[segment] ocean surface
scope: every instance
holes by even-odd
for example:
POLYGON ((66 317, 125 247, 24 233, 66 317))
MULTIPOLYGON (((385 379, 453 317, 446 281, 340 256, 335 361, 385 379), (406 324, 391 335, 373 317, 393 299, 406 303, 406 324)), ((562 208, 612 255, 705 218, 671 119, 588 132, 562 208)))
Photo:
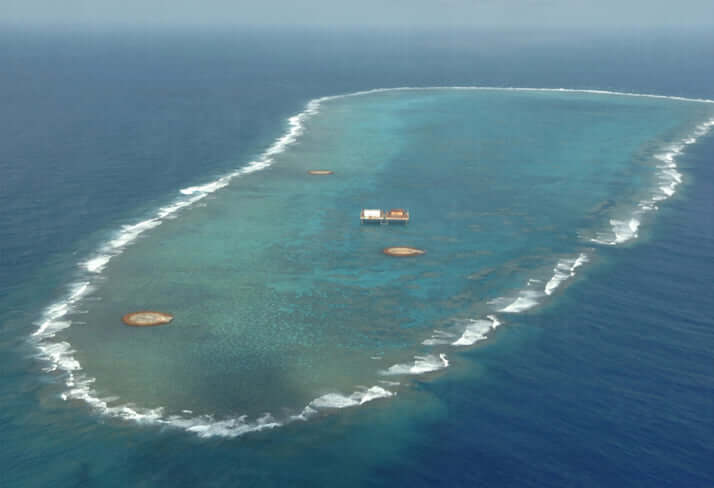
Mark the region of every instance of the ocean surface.
POLYGON ((27 31, 7 28, 0 33, 0 98, 0 365, 0 438, 0 486, 11 486, 710 486, 714 485, 714 186, 714 36, 706 33, 385 32, 239 30, 235 32, 27 31), (409 208, 413 220, 406 226, 362 226, 358 217, 362 208, 409 208), (141 308, 171 312, 175 319, 166 327, 139 329, 123 326, 121 315, 141 308), (390 259, 381 250, 400 245, 422 248, 424 256, 390 259), (332 176, 310 176, 309 169, 334 170, 332 176))

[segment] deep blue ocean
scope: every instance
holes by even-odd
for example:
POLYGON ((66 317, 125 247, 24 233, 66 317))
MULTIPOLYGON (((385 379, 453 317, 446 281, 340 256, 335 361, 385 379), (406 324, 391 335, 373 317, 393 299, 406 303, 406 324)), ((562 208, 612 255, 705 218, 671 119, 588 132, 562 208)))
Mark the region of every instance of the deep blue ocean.
POLYGON ((605 32, 239 29, 232 31, 46 31, 5 28, 0 33, 0 272, 0 487, 181 486, 629 486, 714 487, 714 132, 714 34, 664 31, 605 32), (410 208, 414 220, 406 227, 362 227, 357 218, 359 206, 410 208), (120 314, 154 306, 176 314, 170 326, 139 330, 121 325, 120 314), (389 260, 380 250, 388 245, 416 245, 428 253, 412 260, 389 260), (453 89, 447 87, 565 88, 572 91, 453 89), (305 174, 313 168, 333 169, 336 175, 316 178, 305 174), (675 98, 632 97, 621 93, 652 94, 675 98))

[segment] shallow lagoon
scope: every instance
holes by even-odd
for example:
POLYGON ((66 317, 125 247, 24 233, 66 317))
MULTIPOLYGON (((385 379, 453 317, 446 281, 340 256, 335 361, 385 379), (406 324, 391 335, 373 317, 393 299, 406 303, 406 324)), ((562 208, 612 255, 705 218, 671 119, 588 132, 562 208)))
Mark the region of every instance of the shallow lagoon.
POLYGON ((149 414, 194 427, 197 414, 228 420, 246 415, 240 425, 272 425, 334 407, 351 406, 406 391, 411 378, 458 361, 458 350, 482 338, 496 324, 507 324, 513 313, 531 312, 558 293, 588 261, 596 261, 598 242, 624 243, 638 231, 627 224, 641 203, 662 195, 662 154, 694 134, 711 115, 710 105, 672 100, 584 93, 484 90, 413 90, 378 92, 323 101, 301 118, 295 143, 282 145, 263 170, 237 176, 220 192, 209 186, 185 189, 187 207, 149 225, 129 247, 120 246, 105 267, 90 261, 88 283, 69 318, 73 325, 60 331, 54 340, 67 340, 80 367, 74 398, 84 398, 91 387, 104 406, 131 404, 147 408, 164 407, 149 414), (407 207, 413 215, 409 226, 360 227, 358 216, 360 207, 407 207), (124 327, 119 319, 126 312, 146 308, 167 311, 176 317, 170 326, 143 331, 124 327), (426 256, 394 260, 381 254, 382 247, 404 244, 426 249, 426 256), (334 170, 332 177, 315 177, 306 173, 315 167, 334 170), (80 381, 84 374, 97 380, 91 385, 80 381), (625 222, 625 232, 612 222, 625 222))

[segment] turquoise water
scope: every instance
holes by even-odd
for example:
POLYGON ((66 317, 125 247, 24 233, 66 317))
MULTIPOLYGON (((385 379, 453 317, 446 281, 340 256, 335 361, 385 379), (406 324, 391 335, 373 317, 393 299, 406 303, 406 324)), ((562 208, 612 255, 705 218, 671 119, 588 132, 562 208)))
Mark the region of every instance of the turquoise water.
POLYGON ((46 327, 47 337, 41 347, 60 369, 71 372, 65 398, 88 402, 102 411, 121 417, 171 423, 204 434, 236 435, 375 401, 398 402, 414 388, 414 380, 457 369, 460 351, 477 346, 496 326, 507 326, 516 314, 535 313, 598 259, 599 247, 626 244, 644 227, 660 201, 670 197, 682 178, 673 162, 684 147, 706 131, 713 112, 710 104, 679 100, 579 92, 440 89, 378 91, 311 102, 305 112, 291 120, 286 135, 252 163, 222 179, 185 188, 179 198, 137 224, 125 227, 86 261, 71 301, 72 310, 46 327), (361 226, 358 217, 361 208, 408 207, 413 218, 408 226, 361 226), (145 329, 127 328, 120 323, 121 315, 141 308, 170 312, 176 317, 170 326, 145 329), (405 245, 426 249, 425 256, 399 260, 383 255, 383 247, 405 245), (306 174, 309 169, 331 169, 336 174, 322 178, 306 174))
MULTIPOLYGON (((548 157, 526 147, 522 162, 570 164, 590 160, 610 170, 584 176, 599 184, 600 200, 586 188, 560 200, 567 179, 545 192, 543 175, 513 161, 520 135, 492 129, 498 138, 515 141, 461 161, 482 161, 484 169, 474 181, 451 179, 453 146, 479 143, 497 114, 470 109, 474 104, 431 105, 433 124, 453 113, 464 134, 438 151, 428 143, 438 138, 409 138, 395 153, 402 157, 371 162, 385 164, 375 183, 345 209, 322 206, 340 217, 323 218, 331 227, 343 221, 357 234, 375 231, 375 243, 361 257, 382 259, 380 266, 412 266, 441 261, 450 248, 462 247, 479 252, 471 263, 458 251, 449 257, 465 265, 462 270, 429 268, 420 278, 392 292, 403 295, 425 289, 430 272, 447 278, 431 289, 436 307, 390 310, 381 323, 394 349, 366 347, 363 355, 352 342, 342 349, 345 362, 329 363, 314 373, 304 366, 296 372, 320 376, 311 385, 277 369, 255 389, 272 390, 272 397, 253 398, 237 382, 257 383, 238 369, 261 359, 266 366, 279 363, 258 347, 280 324, 262 317, 263 330, 236 322, 246 332, 234 344, 219 345, 208 332, 220 331, 224 339, 231 330, 224 298, 206 287, 196 248, 175 245, 179 234, 212 226, 203 221, 224 208, 232 217, 231 194, 254 187, 253 196, 267 201, 276 197, 260 189, 256 178, 283 178, 274 188, 294 195, 303 188, 349 188, 340 169, 331 179, 308 179, 302 170, 287 178, 288 160, 348 101, 355 116, 359 105, 387 93, 321 102, 318 112, 299 121, 305 129, 296 143, 270 158, 270 168, 233 178, 230 185, 210 194, 218 178, 248 164, 291 128, 288 118, 302 111, 309 99, 377 87, 451 85, 569 87, 714 99, 714 38, 711 32, 286 32, 285 29, 199 33, 4 31, 0 33, 0 487, 177 487, 280 486, 710 487, 714 484, 714 134, 698 122, 712 119, 705 105, 658 99, 624 100, 592 93, 551 93, 550 101, 616 118, 631 110, 640 111, 644 143, 629 141, 629 132, 614 136, 631 148, 629 161, 612 140, 603 145, 621 164, 608 161, 582 137, 582 157, 548 157), (499 187, 532 190, 520 176, 521 170, 536 181, 532 206, 525 194, 512 204, 526 210, 473 216, 481 221, 464 243, 430 239, 445 192, 476 206, 507 208, 496 200, 499 187), (166 328, 134 330, 111 352, 108 335, 125 331, 118 314, 140 307, 172 307, 177 320, 166 328), (415 220, 406 228, 361 229, 357 222, 358 207, 409 205, 415 220), (149 281, 169 289, 165 264, 154 266, 164 249, 186 254, 190 275, 181 305, 177 296, 151 293, 149 281), (449 189, 414 180, 430 190, 397 197, 392 170, 418 160, 429 178, 454 185, 449 189), (378 372, 395 364, 414 365, 414 354, 446 354, 450 366, 428 374, 385 377, 378 372), (419 238, 429 253, 413 260, 389 261, 380 249, 396 231, 415 244, 419 238), (234 347, 257 353, 203 372, 190 366, 211 363, 196 352, 234 347), (142 282, 141 298, 130 298, 118 281, 128 263, 148 263, 133 279, 142 282), (566 219, 577 224, 557 233, 536 232, 511 242, 526 217, 565 229, 566 219), (212 299, 212 317, 221 319, 187 324, 184 316, 212 299), (287 421, 310 401, 316 414, 264 432, 247 432, 287 421), (353 380, 333 383, 326 369, 332 365, 353 380), (520 246, 531 260, 499 257, 520 246), (564 214, 589 200, 599 201, 585 213, 564 214), (193 378, 211 372, 228 385, 193 378), (499 311, 521 298, 518 314, 499 311), (549 196, 557 211, 535 206, 549 196), (369 366, 356 372, 348 361, 361 360, 369 366), (160 391, 147 386, 151 377, 161 377, 160 391), (136 361, 131 384, 121 376, 136 361), (657 106, 666 115, 649 120, 657 106), (503 324, 492 331, 492 315, 503 324)), ((547 131, 537 118, 528 143, 558 141, 565 147, 576 129, 568 110, 556 116, 554 104, 541 112, 555 126, 547 131)), ((297 309, 298 299, 282 291, 309 287, 274 274, 273 290, 297 309)), ((320 267, 297 261, 305 283, 319 282, 326 268, 346 267, 338 261, 320 267)), ((528 104, 514 102, 501 116, 512 128, 528 104)), ((285 362, 326 357, 324 350, 296 349, 285 362)), ((377 278, 371 268, 361 267, 353 276, 354 288, 377 278)), ((334 339, 318 324, 300 344, 334 339)), ((415 110, 399 123, 422 124, 427 115, 415 110)), ((378 323, 377 309, 365 308, 353 314, 378 323)), ((331 134, 356 134, 355 129, 335 122, 331 134)), ((335 158, 307 161, 331 167, 342 162, 335 158)), ((490 92, 494 103, 518 92, 490 92)), ((368 328, 347 312, 339 312, 358 327, 368 328)), ((462 225, 441 234, 458 237, 462 225)), ((305 329, 284 326, 279 331, 297 333, 305 329)), ((586 134, 597 127, 586 117, 586 134)))

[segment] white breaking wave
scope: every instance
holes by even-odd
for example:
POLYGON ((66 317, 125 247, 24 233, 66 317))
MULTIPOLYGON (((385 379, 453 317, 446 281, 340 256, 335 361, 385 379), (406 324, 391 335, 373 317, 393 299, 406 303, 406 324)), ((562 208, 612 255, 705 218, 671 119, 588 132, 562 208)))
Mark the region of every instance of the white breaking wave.
POLYGON ((71 325, 71 321, 62 320, 82 298, 86 296, 92 289, 88 280, 70 285, 70 290, 66 298, 51 305, 45 310, 36 330, 32 335, 36 337, 48 339, 54 337, 57 332, 71 325))
POLYGON ((454 337, 453 333, 448 332, 441 330, 437 329, 433 331, 431 338, 427 339, 422 342, 423 345, 432 346, 436 345, 449 344, 454 337))
MULTIPOLYGON (((544 297, 549 296, 559 287, 561 283, 575 276, 576 269, 582 266, 590 260, 586 253, 580 253, 576 258, 561 258, 553 269, 553 275, 544 286, 542 291, 533 288, 534 285, 539 285, 543 281, 535 279, 528 279, 528 288, 522 290, 514 297, 500 297, 489 301, 488 303, 497 308, 498 311, 504 313, 520 313, 536 307, 540 303, 539 300, 544 297)), ((473 335, 477 337, 479 325, 484 328, 486 324, 475 324, 473 335)))
POLYGON ((615 244, 625 242, 638 236, 638 230, 641 222, 635 218, 632 218, 627 221, 614 220, 609 220, 615 235, 615 244))
POLYGON ((497 310, 504 313, 519 313, 534 307, 539 304, 538 298, 542 297, 543 293, 533 290, 522 290, 515 299, 510 299, 503 297, 495 300, 489 303, 496 304, 507 302, 509 304, 497 310))
POLYGON ((86 270, 92 273, 97 273, 101 272, 108 263, 111 258, 111 255, 100 255, 88 260, 84 264, 86 270))
POLYGON ((380 371, 380 374, 389 376, 394 375, 419 375, 443 369, 450 365, 445 353, 441 353, 438 357, 431 354, 424 356, 414 356, 414 363, 402 363, 393 365, 387 369, 380 371))
MULTIPOLYGON (((509 296, 499 297, 486 302, 499 312, 512 314, 524 312, 538 306, 541 298, 549 296, 565 281, 575 276, 577 269, 590 261, 587 253, 581 252, 575 258, 561 258, 553 269, 553 276, 547 281, 542 291, 533 288, 540 285, 543 281, 538 279, 528 279, 527 288, 520 290, 516 296, 509 296)), ((488 331, 502 324, 495 315, 489 315, 490 322, 483 320, 473 320, 471 325, 467 327, 461 338, 451 345, 470 345, 477 341, 485 339, 488 331)))
POLYGON ((559 261, 554 269, 554 276, 549 280, 545 286, 544 291, 546 295, 551 295, 560 284, 575 275, 575 271, 576 269, 589 261, 588 256, 584 253, 580 253, 578 257, 573 259, 562 259, 559 261))
MULTIPOLYGON (((624 220, 610 219, 611 234, 605 233, 600 233, 595 237, 590 239, 592 242, 604 245, 610 245, 612 246, 623 243, 638 237, 638 231, 640 224, 638 218, 633 217, 628 220, 624 220)), ((639 207, 643 210, 656 208, 657 207, 641 206, 639 207)), ((640 218, 639 212, 632 212, 640 218)))
POLYGON ((373 386, 369 388, 357 391, 348 396, 338 393, 329 393, 321 396, 313 400, 308 406, 318 408, 343 408, 361 405, 376 399, 391 397, 396 394, 379 386, 373 386))
MULTIPOLYGON (((205 438, 217 436, 226 437, 236 437, 250 432, 254 432, 276 428, 285 424, 278 421, 270 414, 266 414, 252 422, 248 421, 245 416, 218 421, 209 416, 186 418, 176 416, 172 416, 164 420, 159 417, 154 419, 156 422, 181 428, 205 438)), ((158 416, 162 413, 158 411, 158 416)))
POLYGON ((489 332, 502 324, 495 315, 487 315, 488 320, 478 319, 474 319, 470 320, 460 338, 453 342, 452 343, 453 346, 468 346, 486 339, 489 332))
POLYGON ((714 100, 710 99, 673 96, 616 91, 588 89, 550 88, 526 87, 471 86, 427 86, 423 87, 404 87, 380 88, 324 97, 316 100, 320 103, 331 100, 349 97, 362 96, 372 94, 399 91, 424 91, 447 90, 488 91, 543 92, 547 93, 551 92, 601 95, 631 97, 637 97, 699 103, 714 104, 714 100))
MULTIPOLYGON (((152 217, 131 225, 124 225, 114 237, 99 247, 96 253, 80 263, 80 268, 90 275, 88 279, 72 284, 66 297, 47 307, 43 312, 36 331, 32 335, 40 357, 51 364, 46 370, 64 372, 67 391, 62 395, 65 400, 82 400, 103 415, 132 421, 179 427, 203 437, 218 436, 237 436, 249 432, 275 428, 289 421, 306 420, 317 412, 309 404, 299 413, 279 422, 268 413, 252 422, 243 416, 218 421, 210 416, 183 417, 179 416, 165 416, 162 408, 149 409, 128 405, 110 406, 117 398, 100 398, 92 386, 95 380, 82 372, 81 364, 75 359, 71 343, 52 340, 58 332, 71 326, 71 321, 63 319, 79 302, 90 294, 95 276, 101 274, 111 260, 146 232, 160 225, 164 220, 176 218, 179 211, 192 205, 229 184, 235 178, 265 169, 274 163, 274 156, 283 152, 301 136, 308 118, 319 112, 320 104, 333 100, 383 92, 413 90, 473 90, 559 92, 657 98, 702 103, 714 103, 714 100, 609 91, 554 88, 480 87, 399 87, 363 91, 319 98, 309 101, 302 112, 289 118, 287 132, 279 138, 256 160, 211 182, 181 189, 181 197, 169 205, 159 208, 152 217)), ((448 361, 443 353, 438 356, 416 356, 413 364, 396 364, 381 374, 420 374, 448 367, 448 361)), ((666 179, 660 187, 664 199, 682 179, 672 162, 662 174, 671 176, 675 184, 666 179)), ((512 312, 524 310, 536 304, 531 297, 522 295, 501 311, 512 312)), ((682 142, 691 145, 714 126, 714 118, 700 125, 692 136, 682 142)))

